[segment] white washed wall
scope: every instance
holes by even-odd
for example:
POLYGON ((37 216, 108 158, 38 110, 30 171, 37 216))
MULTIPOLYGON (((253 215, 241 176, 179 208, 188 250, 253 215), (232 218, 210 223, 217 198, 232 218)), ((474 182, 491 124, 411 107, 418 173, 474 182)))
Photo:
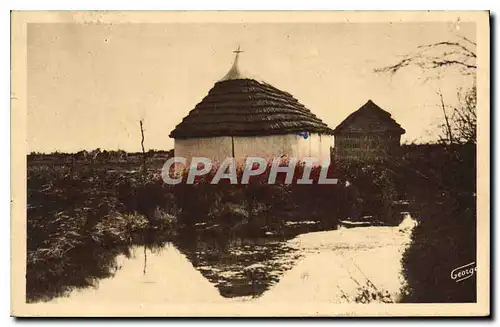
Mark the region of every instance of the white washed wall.
MULTIPOLYGON (((293 134, 279 135, 252 137, 234 137, 234 148, 236 160, 242 164, 248 156, 261 157, 271 161, 274 158, 284 156, 301 158, 308 157, 318 157, 321 163, 330 158, 331 137, 327 135, 312 134, 306 139, 300 136, 293 134)), ((175 139, 175 156, 187 158, 188 164, 192 157, 207 157, 216 162, 221 162, 227 157, 232 157, 232 150, 231 137, 214 137, 210 138, 184 139, 175 139)))
POLYGON ((312 134, 306 139, 300 136, 295 136, 297 137, 296 150, 295 154, 298 158, 311 157, 319 158, 319 161, 322 165, 325 161, 328 165, 330 161, 330 149, 332 142, 331 136, 327 135, 312 134))
POLYGON ((248 156, 257 157, 261 157, 270 160, 284 155, 289 156, 293 155, 293 150, 296 145, 296 140, 295 135, 292 134, 288 135, 275 135, 269 136, 247 137, 234 137, 235 149, 235 156, 237 160, 243 162, 248 156))
POLYGON ((211 137, 209 138, 183 139, 176 139, 174 145, 174 153, 176 157, 181 157, 186 158, 188 165, 190 162, 192 157, 207 157, 214 161, 222 162, 227 157, 232 157, 231 142, 231 137, 211 137))

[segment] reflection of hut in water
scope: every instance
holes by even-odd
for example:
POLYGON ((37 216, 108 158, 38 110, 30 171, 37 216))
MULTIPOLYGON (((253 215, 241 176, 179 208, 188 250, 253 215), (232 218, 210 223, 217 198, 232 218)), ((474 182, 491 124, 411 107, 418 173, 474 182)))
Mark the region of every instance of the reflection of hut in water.
POLYGON ((247 156, 269 159, 280 157, 294 157, 298 158, 313 157, 329 162, 332 130, 291 95, 268 84, 251 78, 241 72, 238 65, 240 51, 237 49, 234 63, 229 71, 209 92, 169 135, 175 139, 175 156, 186 158, 189 162, 192 157, 207 157, 214 161, 222 162, 226 157, 235 157, 237 162, 243 162, 247 156))
POLYGON ((337 158, 342 159, 375 159, 386 158, 397 154, 400 148, 400 142, 401 136, 406 131, 392 118, 390 113, 380 108, 370 100, 356 111, 352 113, 340 124, 334 129, 335 146, 334 150, 337 158))

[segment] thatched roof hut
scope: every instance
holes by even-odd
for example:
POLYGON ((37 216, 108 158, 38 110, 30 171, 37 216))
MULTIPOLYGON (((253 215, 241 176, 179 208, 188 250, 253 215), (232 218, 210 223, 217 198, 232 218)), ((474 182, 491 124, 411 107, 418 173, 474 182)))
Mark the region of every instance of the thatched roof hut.
POLYGON ((242 74, 238 66, 239 51, 233 65, 227 74, 215 84, 208 94, 176 127, 169 136, 177 139, 184 138, 225 136, 252 136, 286 134, 302 132, 325 134, 332 134, 334 130, 331 129, 289 93, 280 90, 267 83, 248 78, 242 74))
POLYGON ((335 153, 338 158, 361 158, 366 159, 371 158, 380 159, 393 156, 399 152, 401 135, 406 131, 392 118, 390 113, 382 109, 372 101, 368 100, 365 104, 351 114, 334 129, 335 143, 335 153))
POLYGON ((309 110, 295 99, 291 94, 282 91, 266 83, 261 83, 252 79, 234 79, 217 82, 206 97, 196 106, 169 135, 174 138, 210 137, 217 136, 251 136, 285 134, 301 132, 306 132, 325 134, 333 134, 332 130, 309 110))
POLYGON ((369 100, 357 110, 352 113, 337 126, 334 130, 334 134, 339 134, 345 132, 358 132, 365 133, 369 132, 373 133, 380 132, 390 132, 404 134, 405 130, 393 119, 390 113, 381 108, 371 100, 369 100), (370 123, 370 128, 366 128, 363 124, 355 124, 355 122, 366 122, 366 124, 370 123), (377 124, 373 124, 374 120, 377 124), (366 118, 370 116, 370 119, 366 118))
MULTIPOLYGON (((230 152, 234 157, 239 150, 241 158, 245 155, 264 153, 268 156, 272 154, 283 153, 287 155, 293 155, 301 151, 306 152, 304 142, 300 142, 301 136, 316 138, 322 142, 322 152, 329 153, 330 143, 327 137, 321 141, 321 135, 328 136, 334 134, 331 129, 289 93, 282 91, 267 83, 259 81, 242 74, 238 66, 240 52, 238 49, 233 65, 227 74, 219 80, 203 99, 195 107, 175 128, 169 135, 176 140, 176 157, 180 153, 187 156, 191 156, 203 154, 221 157, 228 152, 223 149, 216 149, 216 147, 232 147, 230 152)), ((313 152, 320 146, 308 139, 307 149, 314 147, 313 152)))

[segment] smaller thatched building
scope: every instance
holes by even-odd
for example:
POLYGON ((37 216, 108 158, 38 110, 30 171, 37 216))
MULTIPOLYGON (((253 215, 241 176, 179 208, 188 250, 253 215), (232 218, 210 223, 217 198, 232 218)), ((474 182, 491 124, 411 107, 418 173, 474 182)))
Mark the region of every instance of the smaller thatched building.
POLYGON ((401 136, 406 131, 392 118, 390 113, 382 109, 370 100, 356 111, 352 113, 334 129, 334 151, 337 158, 342 159, 384 159, 395 155, 399 153, 401 136))
POLYGON ((170 135, 175 141, 175 156, 186 158, 189 162, 192 157, 206 157, 216 162, 221 162, 228 157, 234 157, 238 163, 243 163, 247 157, 259 157, 270 161, 275 158, 295 157, 299 160, 304 157, 315 157, 320 162, 329 162, 332 130, 289 93, 280 90, 267 83, 250 78, 240 72, 238 65, 238 57, 240 51, 236 51, 235 61, 228 73, 220 80, 214 86, 202 100, 175 128, 170 135))

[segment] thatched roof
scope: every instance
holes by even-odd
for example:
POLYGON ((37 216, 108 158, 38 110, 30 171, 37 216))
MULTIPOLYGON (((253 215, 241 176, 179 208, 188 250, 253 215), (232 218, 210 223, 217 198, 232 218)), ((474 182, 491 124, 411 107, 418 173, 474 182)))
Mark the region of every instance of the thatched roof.
POLYGON ((369 99, 361 108, 351 114, 334 129, 334 135, 346 132, 351 133, 390 132, 404 134, 405 130, 392 118, 390 113, 382 109, 369 99))
POLYGON ((208 94, 176 127, 170 134, 170 137, 178 139, 183 138, 189 138, 223 136, 258 136, 282 134, 293 134, 303 132, 326 134, 333 134, 332 130, 289 93, 280 90, 268 84, 251 79, 240 77, 234 78, 233 73, 229 78, 224 78, 215 84, 208 94))

